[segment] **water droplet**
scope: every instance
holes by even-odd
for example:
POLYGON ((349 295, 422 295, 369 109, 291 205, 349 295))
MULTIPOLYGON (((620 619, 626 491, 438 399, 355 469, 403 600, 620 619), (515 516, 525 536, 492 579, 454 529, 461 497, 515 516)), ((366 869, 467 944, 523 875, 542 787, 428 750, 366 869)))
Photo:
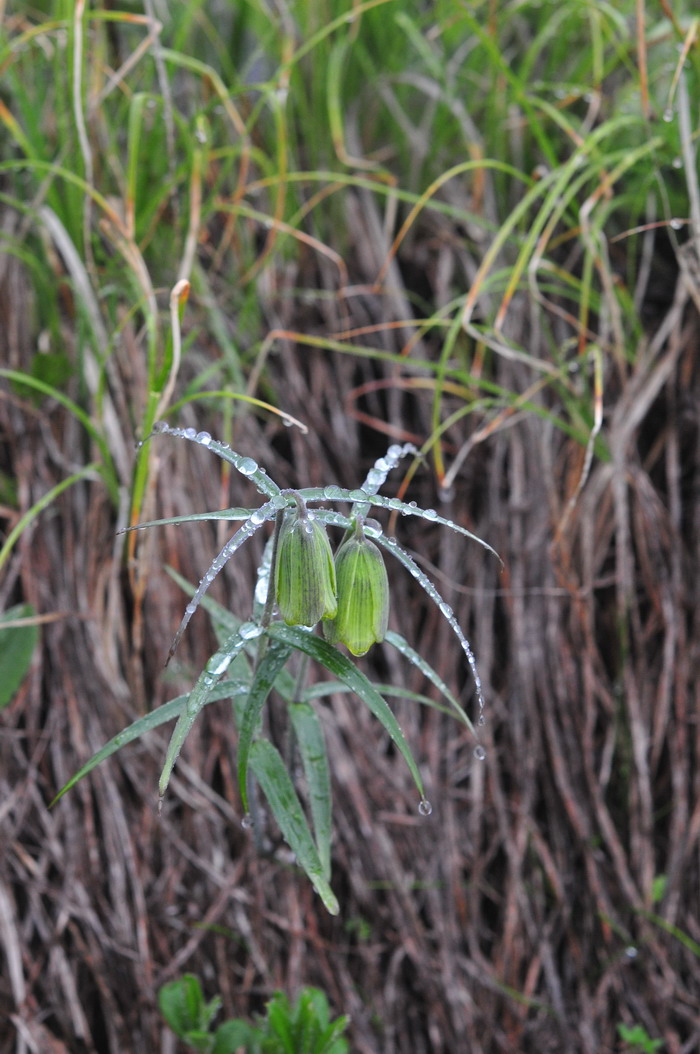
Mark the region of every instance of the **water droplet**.
POLYGON ((478 726, 483 727, 486 725, 486 718, 484 714, 480 712, 477 722, 478 726))
POLYGON ((269 589, 269 573, 258 578, 255 589, 255 600, 257 604, 263 605, 266 601, 269 589))
POLYGON ((331 485, 324 488, 324 497, 329 500, 336 500, 342 497, 343 495, 342 489, 336 485, 331 485))
POLYGON ((663 113, 663 120, 668 123, 672 121, 674 117, 674 112, 672 107, 667 107, 663 113))
POLYGON ((395 547, 398 543, 397 544, 397 540, 394 536, 390 536, 386 538, 386 541, 389 546, 395 547))
POLYGON ((251 514, 250 518, 250 522, 253 524, 259 525, 263 523, 265 519, 265 513, 261 509, 257 509, 251 514))
POLYGON ((185 609, 185 614, 189 616, 193 615, 197 608, 197 604, 191 601, 187 605, 185 609))
POLYGON ((420 815, 425 816, 430 816, 433 811, 431 803, 427 799, 423 798, 419 803, 418 808, 420 815))
POLYGON ((636 958, 638 954, 638 950, 635 946, 631 946, 626 947, 624 953, 627 958, 632 959, 636 958))
POLYGON ((483 746, 477 745, 474 749, 474 757, 478 760, 484 760, 486 757, 486 751, 483 746))
POLYGON ((152 433, 161 433, 165 432, 168 428, 167 422, 161 421, 156 421, 153 426, 152 433))
POLYGON ((681 158, 677 156, 673 159, 672 164, 673 169, 679 169, 682 167, 683 163, 681 158))
POLYGON ((250 814, 246 813, 241 820, 241 827, 245 830, 251 830, 254 826, 254 822, 250 814))
POLYGON ((390 498, 387 504, 389 508, 393 510, 400 509, 402 505, 402 501, 398 498, 390 498))
POLYGON ((259 637, 263 632, 263 627, 252 621, 241 623, 238 631, 241 638, 245 640, 250 640, 259 637))
POLYGON ((349 497, 352 501, 357 502, 362 502, 367 500, 368 495, 365 490, 357 489, 349 492, 349 497))
POLYGON ((417 508, 417 503, 416 501, 412 501, 408 503, 410 508, 415 509, 417 508))
POLYGON ((287 506, 288 503, 285 495, 280 493, 273 496, 271 500, 273 507, 278 510, 283 509, 287 506))
POLYGON ((425 519, 432 520, 437 519, 437 513, 433 508, 429 508, 425 510, 423 514, 425 519))
POLYGON ((231 661, 231 656, 226 654, 219 654, 212 657, 206 667, 209 673, 215 676, 219 676, 224 673, 231 661))
POLYGON ((450 619, 453 614, 452 608, 445 602, 441 602, 439 605, 439 609, 441 613, 445 618, 450 619))
POLYGON ((678 218, 672 218, 670 221, 670 227, 675 230, 680 230, 684 225, 684 221, 678 218))
POLYGON ((252 476, 258 469, 258 465, 252 458, 245 457, 240 460, 237 466, 240 473, 246 476, 252 476))
POLYGON ((196 429, 192 427, 189 427, 184 430, 183 434, 184 438, 189 439, 187 440, 192 440, 196 439, 197 435, 196 429))
POLYGON ((196 436, 196 440, 201 444, 205 446, 209 445, 212 440, 211 434, 205 431, 200 431, 196 436))

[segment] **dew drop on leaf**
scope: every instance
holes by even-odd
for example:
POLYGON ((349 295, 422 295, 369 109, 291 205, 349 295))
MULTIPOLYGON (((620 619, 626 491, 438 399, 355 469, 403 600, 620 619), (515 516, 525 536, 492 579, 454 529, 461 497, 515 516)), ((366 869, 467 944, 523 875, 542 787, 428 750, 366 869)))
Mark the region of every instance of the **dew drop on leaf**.
POLYGON ((246 830, 251 830, 254 826, 254 822, 250 814, 245 814, 241 821, 241 827, 246 830))
POLYGON ((432 813, 432 805, 428 800, 424 798, 419 802, 418 809, 420 815, 425 816, 430 816, 432 813))
POLYGON ((237 467, 241 474, 248 476, 252 476, 258 469, 258 465, 253 459, 246 457, 242 458, 237 467))
POLYGON ((251 621, 250 621, 241 624, 238 631, 241 638, 248 640, 254 639, 260 636, 263 631, 263 627, 251 621))
POLYGON ((478 760, 484 760, 486 757, 486 751, 483 746, 477 745, 474 749, 474 757, 478 760))

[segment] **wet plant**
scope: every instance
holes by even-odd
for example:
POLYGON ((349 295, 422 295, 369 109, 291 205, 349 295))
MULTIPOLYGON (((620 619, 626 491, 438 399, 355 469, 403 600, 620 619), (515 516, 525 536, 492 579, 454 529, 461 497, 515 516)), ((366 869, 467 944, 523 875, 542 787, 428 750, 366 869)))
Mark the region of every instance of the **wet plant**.
MULTIPOLYGON (((151 521, 131 530, 216 518, 241 523, 213 560, 187 604, 167 658, 169 662, 185 630, 216 576, 241 547, 267 522, 275 525, 260 563, 251 617, 243 621, 217 608, 220 646, 207 662, 190 693, 170 701, 134 723, 99 750, 60 791, 59 798, 104 759, 156 726, 177 717, 159 781, 160 800, 165 794, 180 751, 203 707, 216 700, 231 698, 238 732, 238 783, 246 828, 255 823, 251 780, 257 780, 284 836, 330 913, 339 909, 330 885, 331 796, 328 761, 321 724, 307 694, 296 685, 285 667, 295 652, 318 663, 335 678, 341 689, 355 693, 378 719, 405 760, 418 790, 421 816, 432 812, 413 753, 387 701, 361 669, 336 646, 345 645, 353 657, 364 655, 374 643, 385 641, 416 667, 441 694, 454 715, 478 737, 478 726, 484 723, 484 698, 474 654, 449 605, 406 549, 367 514, 376 509, 439 524, 479 544, 498 559, 492 547, 460 525, 429 509, 378 493, 392 470, 406 457, 418 453, 412 444, 394 444, 373 465, 360 489, 349 490, 336 485, 296 490, 281 489, 253 458, 242 455, 202 430, 174 427, 159 420, 148 440, 167 435, 205 447, 253 483, 265 501, 255 508, 238 508, 151 521), (382 553, 389 553, 407 570, 439 610, 449 630, 456 635, 472 673, 478 709, 476 728, 453 693, 425 658, 398 633, 388 630, 390 587, 382 553), (262 711, 274 688, 286 703, 308 787, 310 826, 284 757, 263 731, 262 711), (345 530, 334 559, 326 531, 329 526, 345 530), (312 633, 317 623, 323 623, 324 637, 312 633)), ((478 741, 473 756, 482 761, 486 753, 478 741)))

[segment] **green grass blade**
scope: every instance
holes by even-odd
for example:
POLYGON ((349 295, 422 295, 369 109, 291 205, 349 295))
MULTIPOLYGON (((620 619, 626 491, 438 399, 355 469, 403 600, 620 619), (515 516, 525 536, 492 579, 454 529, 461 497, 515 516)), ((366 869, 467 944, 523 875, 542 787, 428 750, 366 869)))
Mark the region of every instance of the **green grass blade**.
POLYGON ((338 902, 329 884, 298 797, 279 753, 268 740, 259 740, 252 744, 250 751, 250 765, 269 803, 283 836, 295 854, 300 865, 303 869, 329 912, 334 915, 339 911, 338 902))
POLYGON ((31 664, 33 653, 39 638, 39 629, 34 618, 35 614, 34 608, 27 603, 12 607, 0 615, 0 710, 9 704, 25 677, 31 664))
POLYGON ((352 662, 326 641, 296 627, 289 627, 281 623, 275 623, 268 629, 268 635, 273 639, 281 641, 303 652, 322 665, 331 673, 338 678, 364 702, 381 723, 406 761, 421 798, 425 797, 423 783, 414 758, 396 719, 387 703, 364 674, 352 662))
POLYGON ((239 735, 238 754, 238 771, 239 787, 244 810, 248 810, 247 779, 248 761, 252 743, 258 728, 259 717, 276 679, 287 661, 294 645, 283 642, 273 641, 268 646, 257 667, 243 713, 239 735))
POLYGON ((438 690, 450 705, 460 721, 468 727, 472 733, 476 734, 474 727, 464 710, 446 684, 432 667, 415 649, 410 646, 403 636, 393 631, 386 631, 385 641, 393 646, 419 670, 438 690))
POLYGON ((326 877, 330 879, 330 848, 332 828, 332 797, 329 766, 324 736, 319 718, 312 706, 307 703, 296 703, 289 707, 290 717, 299 748, 308 787, 310 808, 318 852, 326 877))
MULTIPOLYGON (((51 807, 81 780, 102 762, 117 752, 123 747, 163 724, 180 716, 186 706, 191 693, 186 693, 171 700, 149 713, 138 719, 111 739, 86 762, 66 783, 51 802, 51 807)), ((206 700, 206 705, 226 699, 248 689, 239 682, 228 680, 212 688, 206 700)))
POLYGON ((218 677, 222 675, 234 659, 247 646, 248 640, 238 629, 209 660, 188 697, 186 705, 180 715, 170 741, 159 783, 160 798, 164 796, 175 764, 183 744, 203 706, 207 703, 218 677))
POLYGON ((23 532, 38 516, 46 508, 65 490, 74 484, 89 478, 96 478, 100 471, 100 465, 96 463, 91 463, 58 484, 45 493, 17 522, 12 530, 8 534, 0 551, 0 570, 6 562, 15 544, 23 532))

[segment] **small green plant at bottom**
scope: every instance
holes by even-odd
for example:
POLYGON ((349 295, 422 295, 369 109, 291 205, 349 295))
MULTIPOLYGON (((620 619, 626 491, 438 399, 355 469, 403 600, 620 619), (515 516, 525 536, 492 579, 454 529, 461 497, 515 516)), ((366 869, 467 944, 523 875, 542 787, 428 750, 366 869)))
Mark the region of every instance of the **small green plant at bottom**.
POLYGON ((198 978, 189 974, 160 988, 159 1005, 165 1021, 182 1042, 202 1054, 237 1054, 242 1051, 246 1054, 347 1054, 349 1044, 342 1037, 349 1023, 346 1015, 331 1022, 328 1001, 324 993, 313 987, 303 988, 293 1004, 283 992, 277 991, 266 1005, 266 1013, 252 1024, 242 1019, 229 1019, 214 1029, 213 1021, 222 1004, 219 996, 206 1003, 198 978))
POLYGON ((619 1035, 625 1044, 627 1049, 633 1052, 641 1052, 641 1054, 654 1054, 664 1046, 664 1041, 661 1039, 652 1039, 649 1035, 644 1027, 638 1024, 632 1027, 620 1023, 617 1027, 619 1035))

